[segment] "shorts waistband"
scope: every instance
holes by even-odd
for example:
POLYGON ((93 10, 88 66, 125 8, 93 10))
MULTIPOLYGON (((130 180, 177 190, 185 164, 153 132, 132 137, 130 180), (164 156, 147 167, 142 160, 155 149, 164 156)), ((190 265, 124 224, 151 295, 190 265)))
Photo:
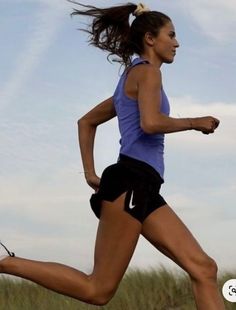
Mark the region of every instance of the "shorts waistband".
POLYGON ((128 167, 132 167, 138 169, 142 169, 142 168, 149 173, 158 178, 161 180, 161 183, 164 183, 164 181, 163 179, 158 172, 151 166, 145 162, 143 161, 138 160, 123 154, 120 154, 119 156, 118 163, 122 163, 128 166, 128 167))

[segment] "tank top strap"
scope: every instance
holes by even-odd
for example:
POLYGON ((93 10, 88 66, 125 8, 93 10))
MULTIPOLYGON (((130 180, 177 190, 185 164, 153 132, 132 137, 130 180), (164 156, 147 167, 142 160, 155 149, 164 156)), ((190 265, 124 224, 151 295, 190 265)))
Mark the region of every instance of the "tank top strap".
POLYGON ((139 64, 148 63, 149 63, 149 61, 140 57, 138 57, 134 59, 131 65, 131 67, 133 67, 139 64))
POLYGON ((145 63, 149 64, 149 61, 140 57, 134 58, 130 66, 125 69, 121 76, 118 84, 114 93, 114 97, 115 97, 120 95, 125 96, 124 91, 124 85, 126 81, 127 77, 128 74, 131 69, 136 66, 140 64, 145 64, 145 63))
MULTIPOLYGON (((140 64, 150 64, 150 62, 146 59, 140 58, 142 57, 138 57, 134 59, 131 64, 123 73, 123 83, 125 82, 128 72, 134 67, 140 64)), ((161 92, 165 91, 164 90, 162 85, 161 88, 161 92)))
POLYGON ((131 69, 136 66, 140 64, 149 64, 149 61, 140 57, 136 57, 138 58, 135 58, 132 62, 130 66, 125 69, 121 77, 120 82, 123 88, 123 86, 126 80, 128 74, 131 69))
POLYGON ((124 71, 124 75, 126 76, 129 71, 134 67, 140 64, 145 64, 145 63, 149 64, 149 61, 140 57, 138 57, 134 59, 129 67, 125 69, 127 70, 124 71))

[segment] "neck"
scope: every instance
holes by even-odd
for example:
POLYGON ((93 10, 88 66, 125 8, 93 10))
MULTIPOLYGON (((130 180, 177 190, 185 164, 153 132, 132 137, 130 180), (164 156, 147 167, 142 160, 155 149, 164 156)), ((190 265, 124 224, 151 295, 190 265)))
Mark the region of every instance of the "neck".
POLYGON ((159 68, 162 66, 163 62, 159 59, 153 55, 149 55, 146 53, 144 53, 139 56, 144 59, 149 61, 149 63, 150 63, 156 67, 159 68))

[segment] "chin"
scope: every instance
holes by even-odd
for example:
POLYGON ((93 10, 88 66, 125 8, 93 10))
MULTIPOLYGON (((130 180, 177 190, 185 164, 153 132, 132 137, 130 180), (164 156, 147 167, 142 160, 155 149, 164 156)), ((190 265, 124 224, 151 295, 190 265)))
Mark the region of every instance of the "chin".
POLYGON ((174 61, 173 57, 172 59, 165 59, 163 62, 167 64, 170 64, 174 62, 174 61))

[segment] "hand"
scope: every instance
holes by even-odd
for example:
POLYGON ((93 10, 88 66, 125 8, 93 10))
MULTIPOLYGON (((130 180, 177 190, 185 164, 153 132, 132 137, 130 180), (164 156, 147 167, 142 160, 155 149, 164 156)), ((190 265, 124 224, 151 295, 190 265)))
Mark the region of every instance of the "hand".
POLYGON ((204 117, 200 117, 192 119, 193 129, 198 130, 196 131, 200 131, 204 134, 207 134, 214 133, 215 129, 219 126, 220 122, 219 120, 211 116, 206 116, 204 117))
POLYGON ((87 184, 97 192, 99 188, 100 182, 100 178, 95 174, 94 173, 90 174, 86 172, 85 171, 85 176, 87 184))

